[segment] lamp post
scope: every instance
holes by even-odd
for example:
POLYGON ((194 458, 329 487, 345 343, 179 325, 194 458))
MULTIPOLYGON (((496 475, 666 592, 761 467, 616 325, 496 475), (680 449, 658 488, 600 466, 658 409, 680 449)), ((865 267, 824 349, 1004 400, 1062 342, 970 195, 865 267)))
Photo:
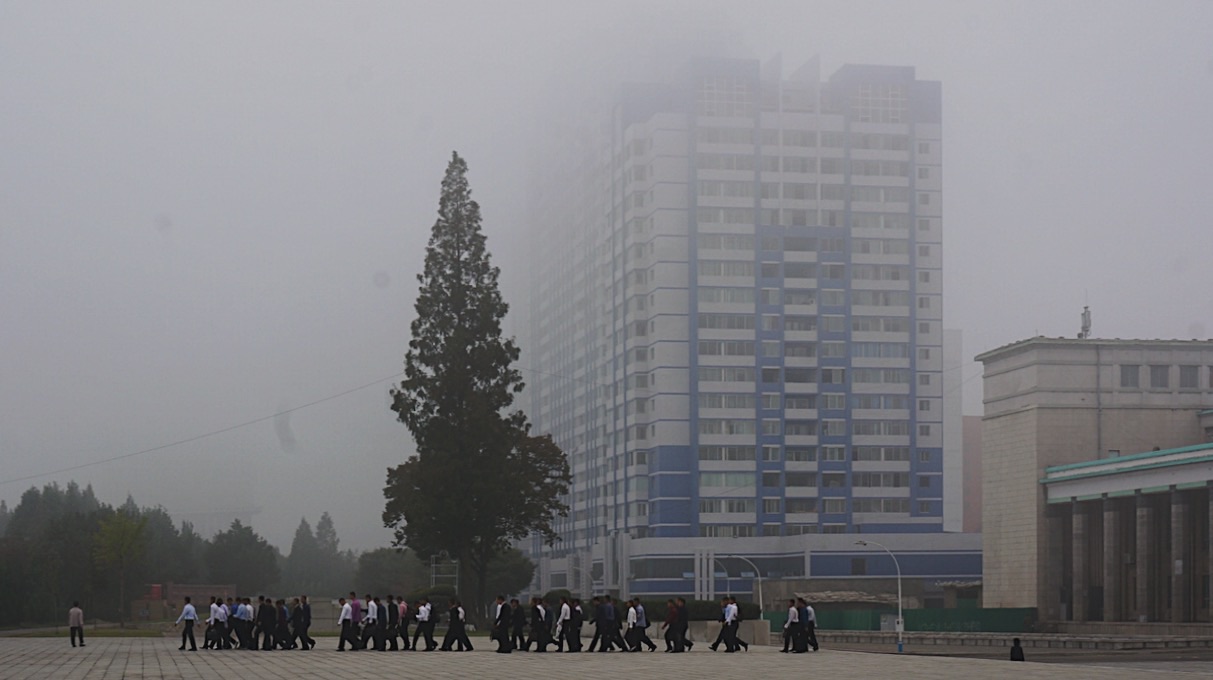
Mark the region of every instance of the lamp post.
POLYGON ((898 652, 902 653, 904 648, 903 641, 903 635, 904 623, 902 605, 902 578, 899 563, 894 553, 885 546, 879 543, 873 541, 859 540, 855 544, 861 546, 875 546, 880 548, 890 555, 894 562, 897 575, 898 601, 898 614, 896 623, 898 646, 898 652))
POLYGON ((727 557, 733 557, 742 560, 754 569, 756 577, 758 602, 760 609, 760 621, 765 619, 763 604, 762 577, 759 569, 756 564, 746 557, 739 555, 730 555, 727 557))

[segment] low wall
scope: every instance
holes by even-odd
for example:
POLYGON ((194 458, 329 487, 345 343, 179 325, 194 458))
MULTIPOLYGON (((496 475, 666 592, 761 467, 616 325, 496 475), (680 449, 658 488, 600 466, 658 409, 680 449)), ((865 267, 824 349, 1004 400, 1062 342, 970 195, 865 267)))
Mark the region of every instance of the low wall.
MULTIPOLYGON (((739 625, 738 636, 749 644, 770 645, 769 623, 764 620, 743 620, 739 625)), ((688 635, 693 643, 703 642, 709 644, 717 639, 722 624, 717 621, 690 621, 688 635)), ((650 628, 650 635, 656 642, 661 633, 659 626, 655 629, 650 628)))
POLYGON ((1156 622, 1143 623, 1133 622, 1049 622, 1049 629, 1061 634, 1073 635, 1146 636, 1213 637, 1213 623, 1178 623, 1156 622))

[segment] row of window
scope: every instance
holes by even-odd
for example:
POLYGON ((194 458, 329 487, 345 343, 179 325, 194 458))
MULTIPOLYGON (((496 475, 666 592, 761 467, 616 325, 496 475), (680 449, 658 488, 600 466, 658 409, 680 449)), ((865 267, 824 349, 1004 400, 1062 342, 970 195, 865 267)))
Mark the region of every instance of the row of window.
MULTIPOLYGON (((1150 389, 1170 389, 1172 384, 1172 368, 1178 368, 1178 389, 1200 389, 1200 372, 1202 367, 1197 365, 1181 365, 1177 367, 1169 365, 1148 365, 1148 385, 1150 389)), ((1142 388, 1141 380, 1142 366, 1137 364, 1120 364, 1120 388, 1142 388)), ((1206 389, 1213 389, 1213 367, 1209 367, 1206 389)))
MULTIPOLYGON (((908 135, 882 133, 849 133, 838 131, 822 131, 762 128, 698 127, 695 132, 696 142, 706 144, 759 144, 766 146, 845 148, 849 144, 851 148, 873 150, 908 151, 910 147, 910 139, 908 135)), ((919 153, 929 153, 929 141, 919 144, 919 153)))
MULTIPOLYGON (((848 488, 846 472, 812 472, 808 471, 764 472, 713 472, 699 472, 699 489, 726 489, 731 490, 753 488, 761 481, 762 488, 814 488, 819 486, 818 475, 821 488, 848 488)), ((910 488, 910 472, 899 472, 853 471, 850 475, 850 488, 910 488)), ((918 487, 929 488, 936 475, 923 475, 918 477, 918 487)))

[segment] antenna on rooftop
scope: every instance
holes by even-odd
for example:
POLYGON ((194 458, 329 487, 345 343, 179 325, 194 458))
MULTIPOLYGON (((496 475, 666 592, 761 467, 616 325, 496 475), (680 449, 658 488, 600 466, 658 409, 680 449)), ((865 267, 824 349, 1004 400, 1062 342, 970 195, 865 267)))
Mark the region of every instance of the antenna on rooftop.
POLYGON ((1084 305, 1083 311, 1081 314, 1081 329, 1078 335, 1078 339, 1087 339, 1090 337, 1091 329, 1091 314, 1089 306, 1084 305))

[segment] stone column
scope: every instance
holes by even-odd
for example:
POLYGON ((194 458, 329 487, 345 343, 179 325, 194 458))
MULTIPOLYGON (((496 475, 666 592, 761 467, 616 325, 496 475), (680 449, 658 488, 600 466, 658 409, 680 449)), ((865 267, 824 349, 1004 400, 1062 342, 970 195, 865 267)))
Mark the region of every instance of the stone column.
POLYGON ((1057 621, 1062 619, 1061 605, 1062 601, 1061 597, 1064 583, 1064 553, 1067 548, 1063 513, 1072 512, 1068 504, 1053 504, 1046 506, 1046 533, 1045 556, 1041 562, 1044 566, 1041 592, 1038 598, 1038 606, 1041 610, 1041 618, 1047 621, 1057 621))
POLYGON ((1187 513, 1188 505, 1183 493, 1172 487, 1170 496, 1171 508, 1171 620, 1174 624, 1189 621, 1188 610, 1189 598, 1187 584, 1192 567, 1186 559, 1189 552, 1189 538, 1187 534, 1187 513))
POLYGON ((1156 549, 1156 543, 1151 530, 1154 520, 1154 510, 1148 497, 1139 491, 1136 496, 1135 585, 1136 616, 1139 622, 1146 622, 1154 619, 1152 592, 1155 574, 1152 566, 1156 549))
POLYGON ((1071 621, 1086 621, 1088 616, 1088 563, 1087 518, 1083 503, 1076 501, 1072 504, 1072 607, 1071 621))
POLYGON ((1120 604, 1123 599, 1123 551, 1121 543, 1121 522, 1117 499, 1105 497, 1103 501, 1103 621, 1120 621, 1123 615, 1120 604))

